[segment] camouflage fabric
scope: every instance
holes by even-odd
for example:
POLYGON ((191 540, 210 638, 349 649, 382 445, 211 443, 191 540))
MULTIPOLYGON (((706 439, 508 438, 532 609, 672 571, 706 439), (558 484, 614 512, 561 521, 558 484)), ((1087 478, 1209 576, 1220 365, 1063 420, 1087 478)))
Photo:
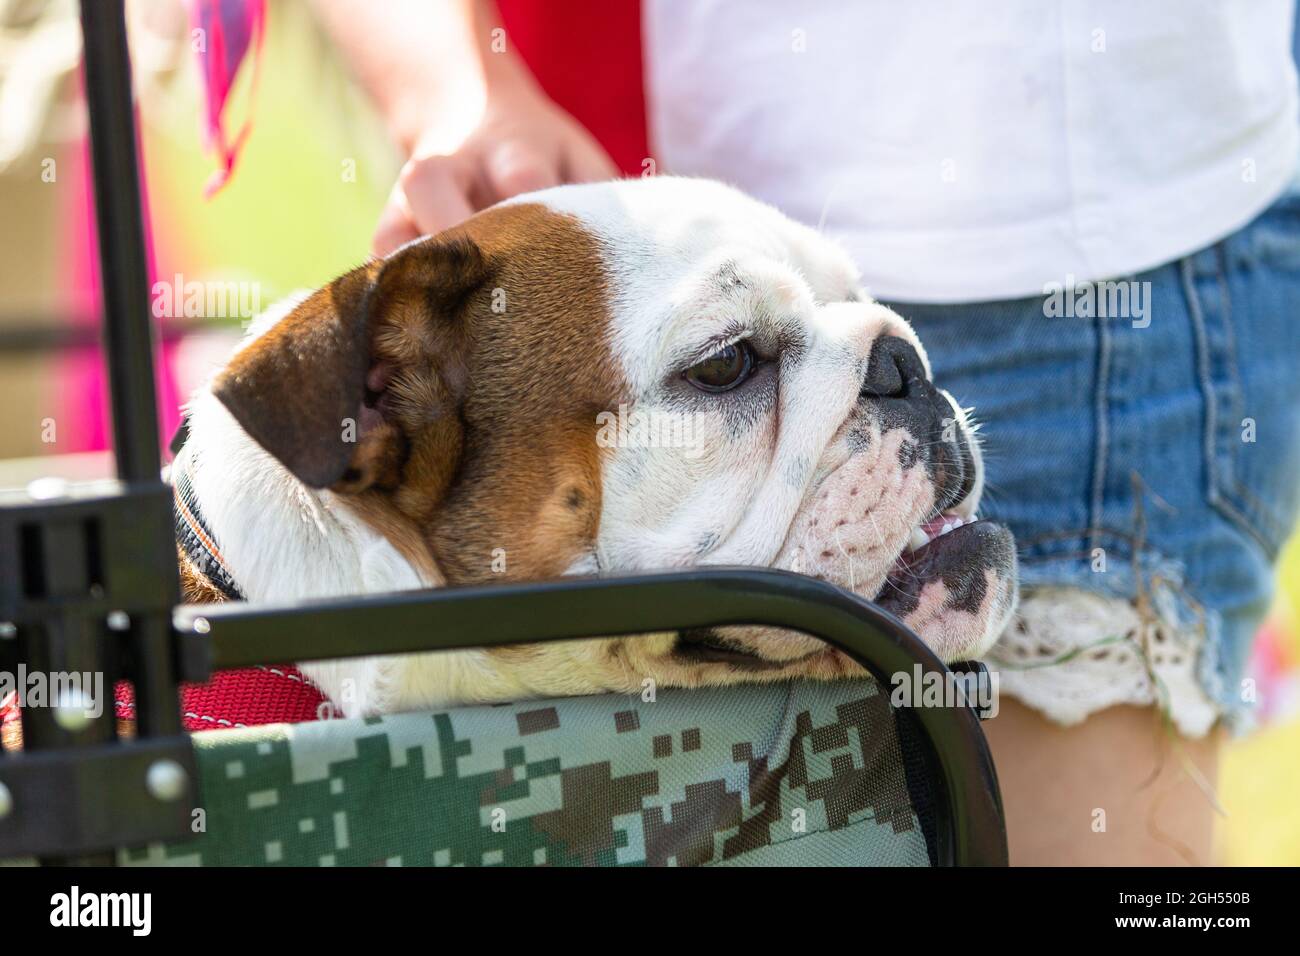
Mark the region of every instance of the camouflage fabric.
POLYGON ((447 712, 203 732, 196 735, 204 808, 195 840, 123 852, 123 864, 162 865, 928 865, 927 846, 911 802, 886 696, 870 681, 855 681, 689 691, 660 691, 655 702, 615 695, 464 708, 447 712))

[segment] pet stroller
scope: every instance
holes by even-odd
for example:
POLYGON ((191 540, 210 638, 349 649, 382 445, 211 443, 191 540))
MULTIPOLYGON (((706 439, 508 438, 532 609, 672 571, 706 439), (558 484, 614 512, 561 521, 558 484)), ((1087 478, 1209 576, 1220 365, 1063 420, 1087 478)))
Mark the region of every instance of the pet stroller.
POLYGON ((21 711, 22 749, 0 750, 0 861, 96 864, 315 865, 1005 865, 1008 854, 995 771, 972 705, 916 706, 892 699, 891 675, 948 682, 953 674, 902 624, 870 603, 823 582, 780 571, 732 569, 437 590, 273 606, 179 606, 172 490, 161 478, 130 78, 122 3, 82 0, 83 27, 117 480, 64 486, 39 483, 0 495, 0 674, 102 674, 108 687, 126 680, 134 690, 136 733, 120 735, 109 707, 94 715, 77 695, 21 711), (873 675, 863 679, 532 701, 448 711, 185 732, 177 697, 181 687, 236 668, 266 668, 267 663, 639 634, 733 624, 772 625, 818 636, 850 654, 873 675))

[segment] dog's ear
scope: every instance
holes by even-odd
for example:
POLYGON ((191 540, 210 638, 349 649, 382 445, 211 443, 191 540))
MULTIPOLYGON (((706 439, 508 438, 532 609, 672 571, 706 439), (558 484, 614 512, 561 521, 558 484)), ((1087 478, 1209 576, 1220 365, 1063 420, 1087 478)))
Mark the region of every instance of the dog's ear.
POLYGON ((216 379, 212 389, 248 434, 299 479, 311 487, 355 491, 395 478, 425 422, 447 420, 445 414, 462 396, 464 386, 461 313, 472 295, 488 280, 490 269, 478 247, 468 240, 434 238, 411 244, 390 257, 353 270, 308 297, 280 321, 240 350, 216 379))

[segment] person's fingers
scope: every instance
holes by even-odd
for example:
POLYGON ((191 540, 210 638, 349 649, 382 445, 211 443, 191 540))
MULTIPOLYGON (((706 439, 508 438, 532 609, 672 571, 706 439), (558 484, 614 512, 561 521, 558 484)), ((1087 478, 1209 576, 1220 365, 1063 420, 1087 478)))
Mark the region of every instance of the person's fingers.
POLYGON ((387 255, 402 245, 418 237, 419 231, 412 220, 401 192, 400 186, 395 184, 372 236, 371 247, 372 254, 380 258, 387 255))
POLYGON ((484 171, 494 201, 504 200, 519 194, 559 185, 562 181, 557 162, 542 157, 536 149, 518 142, 507 140, 493 145, 487 152, 484 171))
POLYGON ((403 167, 398 184, 413 223, 420 234, 433 235, 459 223, 470 217, 475 211, 470 201, 465 161, 462 157, 436 156, 411 160, 403 167))
POLYGON ((413 158, 405 164, 372 239, 372 250, 381 256, 423 234, 435 234, 468 219, 476 210, 513 196, 569 182, 594 181, 618 177, 618 170, 602 149, 580 127, 556 121, 537 142, 507 135, 497 138, 479 134, 466 142, 456 154, 413 158))

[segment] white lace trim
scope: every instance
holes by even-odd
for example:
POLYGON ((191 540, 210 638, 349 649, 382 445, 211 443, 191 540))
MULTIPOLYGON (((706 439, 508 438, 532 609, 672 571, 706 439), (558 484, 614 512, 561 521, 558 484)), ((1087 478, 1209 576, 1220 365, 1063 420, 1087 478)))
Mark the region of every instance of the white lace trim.
POLYGON ((1132 602, 1076 588, 1048 587, 1030 591, 1023 597, 1017 617, 988 655, 988 665, 998 672, 1000 690, 1061 724, 1076 724, 1094 713, 1118 704, 1157 705, 1167 710, 1176 728, 1187 737, 1205 736, 1221 713, 1197 680, 1197 666, 1204 635, 1176 627, 1154 615, 1143 616, 1132 602))

